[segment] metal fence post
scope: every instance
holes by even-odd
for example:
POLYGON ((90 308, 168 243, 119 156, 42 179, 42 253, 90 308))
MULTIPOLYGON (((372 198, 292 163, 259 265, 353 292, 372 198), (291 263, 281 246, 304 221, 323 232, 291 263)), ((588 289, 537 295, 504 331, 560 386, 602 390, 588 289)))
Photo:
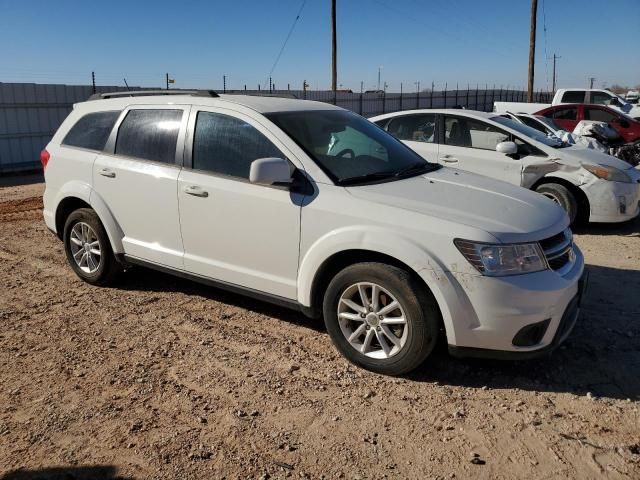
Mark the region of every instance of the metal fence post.
POLYGON ((465 101, 465 107, 468 108, 469 108, 469 84, 467 84, 466 96, 465 101))
POLYGON ((382 112, 383 114, 386 113, 386 90, 383 90, 382 105, 382 112))
POLYGON ((420 107, 420 96, 419 98, 420 92, 419 87, 419 83, 418 81, 418 86, 416 94, 416 109, 419 109, 420 107))
POLYGON ((363 113, 363 92, 361 91, 359 95, 359 114, 362 115, 363 113))
POLYGON ((226 93, 226 75, 223 75, 223 93, 226 93))
POLYGON ((483 98, 483 110, 486 111, 487 111, 487 107, 486 103, 487 99, 487 94, 488 86, 489 85, 485 84, 485 88, 483 98))
POLYGON ((303 99, 306 99, 307 84, 306 80, 303 80, 303 99))
POLYGON ((476 85, 475 98, 475 102, 474 109, 477 110, 478 110, 478 84, 476 85))
POLYGON ((430 101, 429 108, 432 108, 433 106, 433 90, 434 86, 432 81, 432 87, 430 93, 430 101))
POLYGON ((456 85, 455 98, 455 102, 454 106, 457 107, 458 105, 458 90, 459 86, 457 81, 456 85))
POLYGON ((403 110, 403 84, 401 81, 400 86, 400 101, 399 110, 403 110))
POLYGON ((448 84, 449 83, 445 82, 444 95, 444 108, 447 108, 447 92, 448 84))

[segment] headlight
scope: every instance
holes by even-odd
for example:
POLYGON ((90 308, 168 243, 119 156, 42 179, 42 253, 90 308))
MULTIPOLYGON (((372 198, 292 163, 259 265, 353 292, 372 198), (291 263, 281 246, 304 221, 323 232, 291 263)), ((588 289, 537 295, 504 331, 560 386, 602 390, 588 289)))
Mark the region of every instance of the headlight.
POLYGON ((535 272, 545 270, 548 266, 542 250, 538 243, 499 245, 472 242, 467 240, 455 239, 454 243, 463 256, 482 274, 488 276, 504 276, 535 272))
POLYGON ((602 165, 582 164, 583 169, 584 168, 597 177, 606 180, 610 181, 614 181, 626 183, 632 183, 630 176, 623 171, 613 167, 602 165))

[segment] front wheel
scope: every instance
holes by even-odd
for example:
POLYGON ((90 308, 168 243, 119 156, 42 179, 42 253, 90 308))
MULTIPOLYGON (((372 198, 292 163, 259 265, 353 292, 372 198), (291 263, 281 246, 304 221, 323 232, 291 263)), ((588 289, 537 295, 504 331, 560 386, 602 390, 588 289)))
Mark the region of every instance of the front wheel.
POLYGON ((571 224, 573 224, 578 214, 578 203, 572 192, 568 188, 563 185, 555 183, 547 183, 541 185, 536 188, 536 192, 541 194, 558 204, 567 212, 571 224))
POLYGON ((354 364, 375 372, 390 375, 401 375, 414 369, 424 362, 435 346, 438 336, 440 314, 434 299, 424 286, 405 270, 381 263, 368 262, 352 265, 339 272, 330 283, 325 294, 323 308, 325 325, 332 341, 341 354, 354 364))

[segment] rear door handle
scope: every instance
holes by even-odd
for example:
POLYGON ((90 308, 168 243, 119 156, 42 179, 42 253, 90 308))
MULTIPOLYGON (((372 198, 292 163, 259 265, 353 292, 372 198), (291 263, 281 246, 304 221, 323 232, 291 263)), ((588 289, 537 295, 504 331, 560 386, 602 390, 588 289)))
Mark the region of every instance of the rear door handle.
POLYGON ((187 194, 199 197, 203 197, 204 198, 208 197, 208 192, 202 189, 201 187, 193 185, 191 185, 184 188, 184 192, 187 194))
POLYGON ((458 161, 458 159, 449 155, 444 155, 440 157, 441 160, 448 163, 457 163, 458 161))
POLYGON ((99 174, 105 177, 110 178, 114 178, 116 177, 116 173, 110 169, 104 168, 99 171, 99 174))

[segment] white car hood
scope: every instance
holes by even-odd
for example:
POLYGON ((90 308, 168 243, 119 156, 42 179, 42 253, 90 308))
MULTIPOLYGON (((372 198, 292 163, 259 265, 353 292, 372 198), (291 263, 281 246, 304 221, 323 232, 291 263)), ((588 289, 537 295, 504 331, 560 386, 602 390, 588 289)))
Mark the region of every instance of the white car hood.
POLYGON ((504 243, 540 240, 556 234, 568 226, 568 217, 563 209, 543 196, 520 187, 486 177, 450 168, 442 168, 436 171, 419 176, 397 181, 363 186, 348 187, 347 192, 361 199, 396 207, 466 225, 488 232, 504 243))
POLYGON ((622 170, 626 170, 632 167, 630 164, 611 155, 594 149, 588 149, 575 146, 564 147, 560 149, 546 150, 552 158, 557 158, 562 163, 573 166, 578 167, 583 163, 604 165, 616 168, 622 170))

